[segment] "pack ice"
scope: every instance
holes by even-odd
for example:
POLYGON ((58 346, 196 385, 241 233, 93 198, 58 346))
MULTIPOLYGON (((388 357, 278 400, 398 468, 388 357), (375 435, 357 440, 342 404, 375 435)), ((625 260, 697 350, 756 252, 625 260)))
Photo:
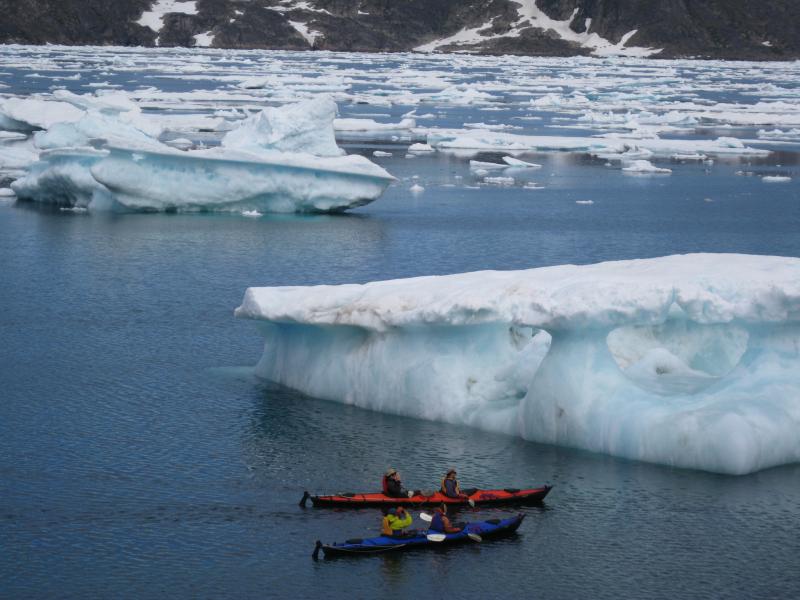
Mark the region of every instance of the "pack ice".
POLYGON ((39 160, 11 186, 19 198, 71 207, 132 210, 213 210, 275 212, 335 212, 366 204, 379 197, 394 177, 361 155, 345 155, 335 142, 333 124, 337 105, 326 95, 277 108, 267 108, 239 122, 238 126, 225 134, 219 147, 194 150, 179 150, 157 140, 162 129, 140 115, 138 108, 107 102, 101 104, 73 94, 62 96, 78 113, 69 112, 71 119, 48 124, 48 129, 35 133, 35 144, 40 151, 39 160))
POLYGON ((739 475, 800 460, 800 259, 730 254, 697 254, 576 266, 570 265, 504 272, 492 271, 336 286, 248 288, 235 316, 255 320, 266 341, 256 373, 314 396, 392 413, 470 425, 539 441, 668 465, 739 475))

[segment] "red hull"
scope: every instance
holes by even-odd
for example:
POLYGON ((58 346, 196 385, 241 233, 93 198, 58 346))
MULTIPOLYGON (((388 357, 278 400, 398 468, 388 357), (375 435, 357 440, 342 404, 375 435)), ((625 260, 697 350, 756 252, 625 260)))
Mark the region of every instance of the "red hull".
POLYGON ((520 489, 475 490, 467 499, 446 497, 438 491, 430 495, 416 495, 409 498, 393 498, 380 493, 346 494, 319 496, 305 495, 300 505, 305 505, 305 500, 309 497, 315 507, 346 507, 405 506, 416 506, 437 505, 443 503, 452 506, 467 506, 470 499, 477 505, 518 504, 532 504, 541 502, 550 491, 551 486, 545 486, 537 488, 520 489))

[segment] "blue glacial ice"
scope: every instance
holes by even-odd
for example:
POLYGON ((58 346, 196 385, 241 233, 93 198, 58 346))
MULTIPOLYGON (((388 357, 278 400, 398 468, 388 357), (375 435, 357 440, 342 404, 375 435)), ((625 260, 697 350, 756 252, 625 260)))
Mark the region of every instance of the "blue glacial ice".
POLYGON ((800 460, 800 259, 751 255, 696 254, 578 266, 569 265, 508 272, 482 272, 336 286, 249 288, 235 316, 255 320, 266 341, 257 374, 315 396, 386 412, 479 427, 528 439, 667 465, 739 475, 800 460))
POLYGON ((33 136, 40 159, 29 167, 27 174, 11 185, 19 199, 92 209, 161 211, 166 210, 204 210, 278 212, 337 212, 368 203, 378 198, 394 177, 361 155, 345 155, 335 142, 333 124, 337 106, 327 95, 276 108, 267 108, 245 119, 225 134, 219 147, 194 150, 179 150, 158 140, 163 128, 151 119, 144 117, 137 106, 120 98, 95 98, 63 93, 58 97, 81 109, 75 118, 53 123, 33 136))

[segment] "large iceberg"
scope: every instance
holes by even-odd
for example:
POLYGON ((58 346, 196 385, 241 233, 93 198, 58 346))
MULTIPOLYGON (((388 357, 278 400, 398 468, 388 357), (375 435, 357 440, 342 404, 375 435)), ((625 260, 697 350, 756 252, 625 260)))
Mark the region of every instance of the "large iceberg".
POLYGON ((743 474, 800 460, 800 259, 728 254, 698 254, 577 266, 569 265, 508 272, 491 271, 337 286, 249 288, 235 316, 256 320, 266 342, 256 373, 312 395, 382 411, 475 426, 528 439, 668 465, 731 474, 743 474))
POLYGON ((149 210, 211 210, 275 212, 336 212, 365 204, 379 197, 394 177, 361 155, 346 155, 336 144, 332 125, 337 105, 326 95, 280 108, 267 108, 243 120, 223 137, 219 147, 182 151, 159 141, 160 128, 121 98, 88 99, 68 93, 59 97, 85 109, 77 119, 51 124, 47 130, 35 133, 35 144, 40 151, 39 160, 12 187, 20 199, 96 209, 149 210))

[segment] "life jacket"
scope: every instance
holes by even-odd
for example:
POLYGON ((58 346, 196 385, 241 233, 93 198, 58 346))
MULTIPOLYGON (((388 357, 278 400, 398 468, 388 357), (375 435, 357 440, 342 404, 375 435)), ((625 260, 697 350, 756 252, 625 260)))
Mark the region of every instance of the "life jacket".
POLYGON ((445 526, 442 513, 437 511, 434 514, 429 526, 429 531, 440 532, 445 533, 445 526))
POLYGON ((382 535, 392 537, 393 533, 390 522, 390 515, 387 514, 382 521, 382 527, 381 531, 382 535))
POLYGON ((395 535, 400 532, 406 527, 412 524, 413 519, 410 513, 406 512, 404 518, 399 517, 395 514, 389 513, 383 518, 382 525, 382 535, 391 536, 395 535))
POLYGON ((458 497, 457 487, 458 485, 456 480, 451 480, 445 477, 442 481, 441 490, 444 495, 450 497, 458 497))

